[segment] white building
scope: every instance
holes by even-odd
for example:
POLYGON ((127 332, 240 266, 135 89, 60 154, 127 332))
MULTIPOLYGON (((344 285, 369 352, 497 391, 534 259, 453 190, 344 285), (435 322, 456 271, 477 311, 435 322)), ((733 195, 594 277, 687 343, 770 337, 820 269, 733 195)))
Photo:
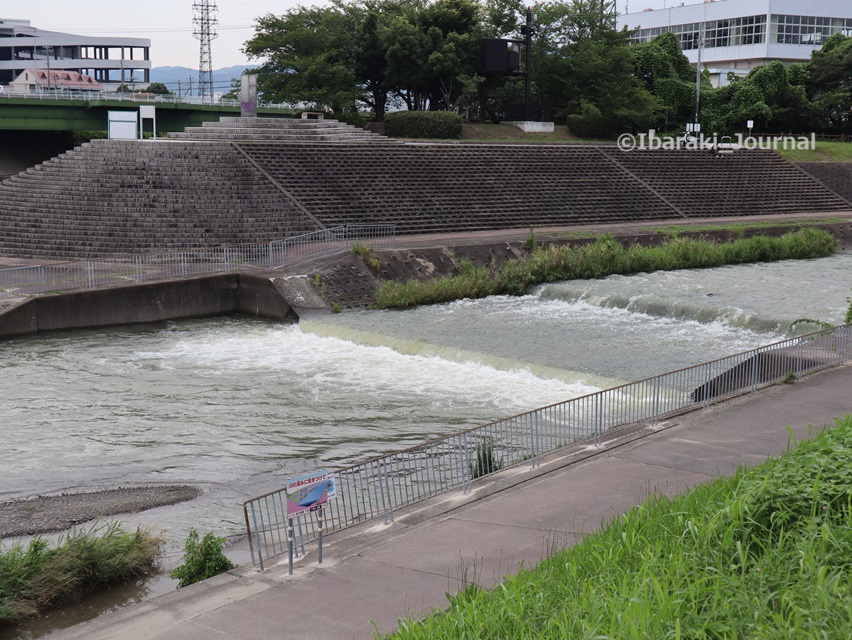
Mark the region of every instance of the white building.
POLYGON ((92 37, 42 30, 32 26, 28 20, 16 20, 0 18, 0 84, 8 84, 27 69, 40 69, 54 71, 70 71, 86 76, 90 76, 108 90, 114 89, 123 83, 129 85, 136 83, 146 86, 150 83, 150 39, 109 37, 92 37))
POLYGON ((852 35, 852 0, 707 0, 703 3, 674 6, 658 10, 648 10, 618 16, 618 28, 625 26, 633 33, 632 43, 647 42, 664 32, 673 32, 679 37, 684 53, 693 65, 698 63, 700 53, 702 69, 709 69, 713 85, 725 85, 729 73, 744 75, 751 69, 774 60, 785 62, 809 61, 812 51, 819 48, 828 37, 837 33, 852 35))

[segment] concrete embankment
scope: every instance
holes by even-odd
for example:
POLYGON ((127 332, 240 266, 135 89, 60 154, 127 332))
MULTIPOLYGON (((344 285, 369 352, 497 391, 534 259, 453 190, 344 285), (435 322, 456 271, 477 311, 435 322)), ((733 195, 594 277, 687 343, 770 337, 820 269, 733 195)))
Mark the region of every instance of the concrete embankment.
MULTIPOLYGON (((0 310, 0 339, 54 330, 153 322, 239 313, 293 323, 306 310, 329 311, 348 308, 363 308, 372 304, 380 280, 425 279, 458 274, 465 259, 480 267, 523 257, 528 251, 525 245, 530 230, 504 231, 397 238, 397 244, 406 247, 373 251, 374 267, 368 266, 361 257, 348 252, 323 257, 281 270, 258 270, 188 278, 31 297, 0 310)), ((537 243, 578 246, 592 242, 602 233, 609 233, 626 245, 654 246, 665 242, 670 236, 653 228, 655 224, 609 227, 535 229, 534 238, 537 243)), ((843 250, 852 248, 852 223, 831 219, 815 225, 833 234, 843 250)), ((709 237, 722 241, 732 241, 738 234, 731 230, 690 230, 689 224, 678 228, 680 235, 709 237)), ((790 223, 742 229, 742 237, 758 235, 779 236, 791 231, 790 223)), ((743 222, 727 219, 718 223, 743 222)))
POLYGON ((0 337, 13 337, 46 331, 97 327, 233 314, 238 313, 292 323, 298 319, 296 309, 322 304, 305 277, 273 277, 243 273, 231 273, 218 275, 147 283, 103 289, 67 292, 30 298, 8 308, 0 316, 0 337))

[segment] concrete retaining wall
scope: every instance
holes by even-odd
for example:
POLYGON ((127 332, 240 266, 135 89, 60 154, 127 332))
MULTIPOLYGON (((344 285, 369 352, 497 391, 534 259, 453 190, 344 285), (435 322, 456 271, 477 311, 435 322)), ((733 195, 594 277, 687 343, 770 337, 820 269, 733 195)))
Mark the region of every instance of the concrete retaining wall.
POLYGON ((30 299, 9 309, 0 315, 0 339, 54 330, 107 326, 240 313, 285 321, 296 321, 297 317, 275 283, 268 277, 245 274, 225 274, 175 281, 167 281, 97 290, 72 292, 30 299))

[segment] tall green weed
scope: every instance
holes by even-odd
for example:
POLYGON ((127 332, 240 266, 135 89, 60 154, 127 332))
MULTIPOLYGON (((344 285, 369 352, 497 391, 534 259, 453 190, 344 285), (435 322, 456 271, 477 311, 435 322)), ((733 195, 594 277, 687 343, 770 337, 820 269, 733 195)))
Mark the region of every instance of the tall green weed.
POLYGON ((626 248, 610 236, 602 236, 594 243, 575 248, 554 246, 538 247, 526 258, 507 262, 493 269, 469 265, 458 274, 430 281, 412 280, 405 282, 384 281, 377 292, 377 308, 407 308, 419 305, 446 302, 463 298, 480 298, 492 295, 523 295, 531 285, 564 280, 597 278, 615 274, 626 274, 663 270, 716 267, 726 265, 780 260, 825 257, 836 251, 837 241, 828 233, 814 228, 806 228, 777 238, 757 236, 720 244, 708 240, 675 237, 658 247, 633 246, 626 248))

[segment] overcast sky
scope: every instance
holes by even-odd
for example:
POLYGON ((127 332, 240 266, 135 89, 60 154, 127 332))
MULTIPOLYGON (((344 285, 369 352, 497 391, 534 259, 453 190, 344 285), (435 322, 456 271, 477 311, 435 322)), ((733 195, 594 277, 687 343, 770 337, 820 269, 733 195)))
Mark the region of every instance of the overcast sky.
MULTIPOLYGON (((152 66, 182 66, 197 69, 199 61, 199 41, 193 37, 193 0, 144 0, 138 3, 121 0, 37 0, 19 5, 11 0, 0 0, 0 17, 30 20, 33 26, 38 28, 87 35, 105 36, 109 35, 150 38, 152 42, 151 50, 152 66)), ((252 36, 255 18, 269 13, 282 14, 295 5, 324 4, 320 1, 278 0, 217 0, 218 14, 218 37, 212 41, 212 62, 214 68, 250 64, 240 50, 244 42, 252 36)), ((696 3, 702 0, 617 0, 618 11, 624 13, 626 3, 632 13, 645 9, 696 3)))

